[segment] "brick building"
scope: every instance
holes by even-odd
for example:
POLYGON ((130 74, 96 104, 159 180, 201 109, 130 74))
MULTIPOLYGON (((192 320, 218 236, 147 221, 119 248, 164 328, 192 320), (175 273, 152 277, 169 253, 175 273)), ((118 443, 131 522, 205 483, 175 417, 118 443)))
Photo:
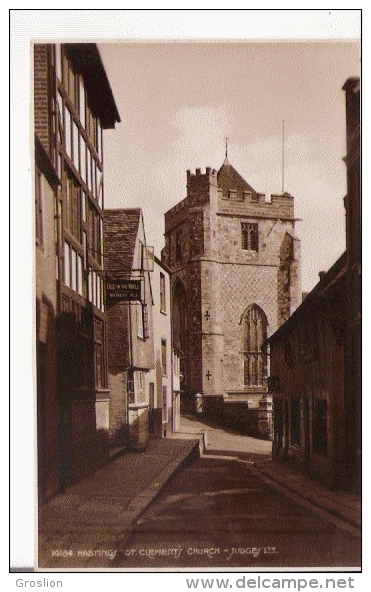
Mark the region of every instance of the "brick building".
POLYGON ((349 481, 360 488, 361 478, 361 401, 362 387, 361 364, 361 231, 361 192, 360 155, 361 139, 360 116, 360 79, 357 77, 348 79, 343 87, 346 98, 346 131, 347 153, 345 159, 347 170, 347 194, 345 198, 346 219, 347 287, 347 333, 345 371, 346 412, 348 418, 346 438, 349 444, 346 452, 349 481))
POLYGON ((174 369, 172 345, 170 277, 167 269, 147 245, 142 210, 135 209, 108 209, 104 211, 105 262, 107 274, 107 320, 108 342, 108 384, 110 391, 110 409, 109 430, 111 447, 118 447, 136 450, 144 450, 150 437, 165 437, 178 427, 179 389, 174 392, 174 369), (128 284, 134 288, 133 292, 128 293, 128 284), (139 291, 135 292, 135 283, 139 284, 139 291))
POLYGON ((331 489, 346 489, 359 493, 361 468, 361 344, 360 271, 361 267, 360 246, 360 88, 359 78, 350 78, 343 87, 346 92, 347 178, 347 195, 344 201, 346 209, 346 251, 326 273, 320 272, 320 280, 287 322, 282 325, 269 339, 271 355, 271 385, 274 392, 274 428, 273 457, 311 475, 331 489))
POLYGON ((345 486, 344 462, 347 445, 344 435, 346 425, 344 379, 344 350, 346 307, 346 258, 344 254, 327 273, 322 274, 319 282, 286 323, 279 328, 270 338, 271 367, 270 386, 273 392, 274 420, 273 458, 288 464, 298 470, 306 472, 330 488, 345 486))
POLYGON ((153 386, 148 378, 149 370, 154 369, 153 294, 151 276, 153 269, 153 256, 149 261, 142 212, 138 207, 133 209, 107 209, 104 213, 105 262, 107 274, 107 318, 108 340, 108 384, 110 391, 110 416, 109 423, 110 445, 138 450, 146 448, 149 436, 150 401, 153 401, 153 386), (126 293, 130 284, 130 294, 126 293))
POLYGON ((108 457, 108 401, 106 360, 102 231, 103 189, 103 129, 113 128, 120 118, 96 44, 34 44, 35 220, 36 334, 38 470, 39 500, 44 500, 54 495, 62 488, 77 481, 103 464, 108 457))
POLYGON ((295 234, 294 199, 290 194, 273 195, 269 202, 245 181, 226 158, 219 172, 208 168, 205 174, 187 172, 187 197, 165 214, 165 245, 161 258, 171 271, 173 302, 173 326, 174 344, 181 353, 182 399, 185 407, 194 405, 195 394, 202 394, 203 411, 254 433, 269 436, 271 431, 267 393, 267 354, 263 347, 265 341, 290 315, 300 302, 300 243, 295 234))

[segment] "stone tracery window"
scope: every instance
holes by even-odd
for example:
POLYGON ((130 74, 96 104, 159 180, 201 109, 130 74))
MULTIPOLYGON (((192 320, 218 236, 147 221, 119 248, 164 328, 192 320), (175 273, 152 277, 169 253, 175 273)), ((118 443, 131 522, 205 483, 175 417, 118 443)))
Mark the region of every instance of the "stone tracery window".
POLYGON ((258 251, 258 224, 254 223, 247 223, 243 222, 241 228, 242 249, 252 251, 258 251))
POLYGON ((255 386, 261 387, 266 386, 267 368, 267 356, 264 345, 267 338, 267 321, 265 313, 258 305, 255 304, 247 308, 242 317, 242 335, 243 343, 242 347, 244 378, 244 387, 255 386))

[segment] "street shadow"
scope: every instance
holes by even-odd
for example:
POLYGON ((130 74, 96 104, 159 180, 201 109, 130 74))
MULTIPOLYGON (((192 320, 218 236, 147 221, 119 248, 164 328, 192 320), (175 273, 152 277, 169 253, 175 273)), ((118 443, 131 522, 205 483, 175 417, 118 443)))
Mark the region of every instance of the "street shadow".
POLYGON ((253 464, 260 461, 267 460, 271 459, 271 452, 267 453, 244 452, 237 450, 228 450, 208 448, 203 451, 203 457, 215 458, 215 457, 219 458, 221 457, 235 459, 245 462, 249 464, 253 464))
POLYGON ((266 438, 260 438, 255 435, 251 435, 246 433, 241 429, 236 428, 223 424, 219 423, 216 421, 207 417, 203 416, 203 414, 195 415, 197 414, 181 414, 181 418, 185 417, 183 418, 193 421, 199 422, 208 427, 222 431, 225 433, 233 435, 244 436, 255 439, 260 440, 266 441, 266 438))

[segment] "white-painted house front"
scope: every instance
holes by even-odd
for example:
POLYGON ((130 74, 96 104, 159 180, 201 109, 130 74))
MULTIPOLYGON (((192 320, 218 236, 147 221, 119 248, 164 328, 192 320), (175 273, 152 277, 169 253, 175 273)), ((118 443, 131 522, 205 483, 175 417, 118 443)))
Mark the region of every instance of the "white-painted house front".
POLYGON ((146 378, 149 382, 150 402, 150 431, 153 435, 165 437, 179 428, 180 396, 179 359, 173 356, 172 339, 170 278, 168 270, 155 255, 154 262, 154 269, 152 274, 153 326, 153 335, 155 368, 149 372, 146 378))

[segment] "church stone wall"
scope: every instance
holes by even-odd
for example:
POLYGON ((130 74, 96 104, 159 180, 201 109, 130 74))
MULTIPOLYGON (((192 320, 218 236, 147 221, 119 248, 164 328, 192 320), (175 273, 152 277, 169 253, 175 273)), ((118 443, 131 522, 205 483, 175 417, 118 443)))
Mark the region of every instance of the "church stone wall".
MULTIPOLYGON (((187 197, 165 214, 165 247, 162 253, 164 263, 170 268, 172 285, 180 279, 187 295, 188 319, 187 376, 184 383, 191 396, 199 392, 205 396, 205 410, 213 411, 211 396, 218 410, 231 396, 240 397, 240 403, 246 406, 252 391, 260 397, 267 392, 266 386, 244 388, 241 317, 249 305, 256 304, 264 311, 268 321, 267 336, 271 335, 300 303, 300 244, 294 233, 294 198, 288 194, 272 196, 267 202, 264 195, 257 193, 233 170, 238 187, 228 189, 228 183, 233 184, 233 175, 223 177, 223 187, 218 187, 218 176, 223 168, 218 173, 208 167, 203 175, 198 168, 195 175, 187 171, 187 197), (258 224, 258 251, 244 250, 242 242, 242 223, 258 224), (181 251, 181 261, 177 249, 181 251)), ((241 409, 236 403, 232 408, 241 409)), ((228 408, 228 418, 232 410, 228 408)))

